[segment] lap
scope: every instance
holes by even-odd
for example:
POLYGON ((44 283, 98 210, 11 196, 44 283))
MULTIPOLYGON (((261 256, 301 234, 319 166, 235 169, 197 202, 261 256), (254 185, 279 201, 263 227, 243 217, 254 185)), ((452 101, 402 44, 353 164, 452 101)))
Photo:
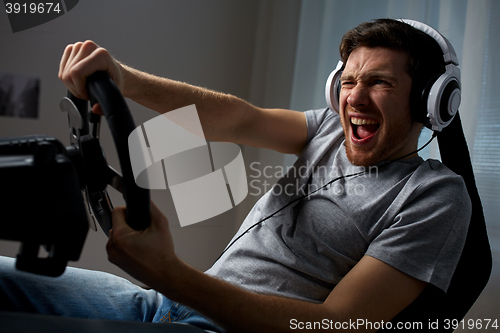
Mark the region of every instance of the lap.
POLYGON ((155 315, 163 300, 163 296, 153 290, 147 290, 133 284, 127 280, 107 273, 67 267, 63 275, 55 278, 27 273, 15 269, 15 260, 11 258, 0 257, 0 309, 6 311, 17 311, 70 317, 119 320, 146 321, 153 321, 155 315))
POLYGON ((189 324, 210 331, 223 331, 210 321, 193 310, 170 300, 154 290, 148 290, 134 284, 127 280, 108 273, 68 267, 63 275, 54 278, 20 271, 15 268, 15 259, 0 256, 0 311, 12 311, 77 318, 94 319, 102 319, 118 321, 129 321, 189 324))

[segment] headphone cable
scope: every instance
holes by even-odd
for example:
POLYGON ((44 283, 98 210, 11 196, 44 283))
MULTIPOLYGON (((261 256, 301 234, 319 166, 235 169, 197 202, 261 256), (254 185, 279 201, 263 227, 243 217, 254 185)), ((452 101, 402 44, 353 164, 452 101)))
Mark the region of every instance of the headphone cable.
MULTIPOLYGON (((310 196, 337 181, 346 178, 354 177, 365 173, 366 171, 359 172, 343 176, 340 176, 331 180, 322 186, 315 190, 311 192, 305 194, 289 202, 285 205, 276 211, 259 221, 255 223, 249 227, 237 237, 229 244, 215 261, 214 264, 223 256, 232 245, 251 230, 262 223, 274 216, 288 207, 294 203, 310 196)), ((396 159, 387 162, 379 167, 384 167, 394 162, 401 160, 418 152, 427 147, 438 134, 438 131, 433 131, 432 135, 428 142, 423 145, 423 146, 412 152, 396 159)))

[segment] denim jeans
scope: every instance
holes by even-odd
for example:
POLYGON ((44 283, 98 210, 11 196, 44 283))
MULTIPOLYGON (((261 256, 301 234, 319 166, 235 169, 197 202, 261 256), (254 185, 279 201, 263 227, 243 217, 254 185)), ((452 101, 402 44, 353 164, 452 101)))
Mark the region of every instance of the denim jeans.
POLYGON ((80 318, 154 322, 175 322, 193 325, 210 332, 224 332, 219 327, 192 309, 170 300, 154 290, 148 290, 135 285, 127 280, 107 273, 67 267, 65 273, 59 277, 49 277, 18 271, 15 267, 15 259, 0 256, 0 311, 15 311, 80 318))

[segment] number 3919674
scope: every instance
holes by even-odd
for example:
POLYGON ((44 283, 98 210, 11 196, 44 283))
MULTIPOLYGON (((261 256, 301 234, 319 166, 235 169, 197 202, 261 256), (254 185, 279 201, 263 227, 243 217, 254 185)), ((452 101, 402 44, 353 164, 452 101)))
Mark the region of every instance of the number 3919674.
POLYGON ((62 10, 59 2, 55 3, 46 2, 48 3, 38 2, 25 2, 23 3, 6 3, 5 6, 7 14, 42 14, 46 13, 47 14, 55 12, 56 13, 60 13, 62 10))
POLYGON ((451 320, 447 318, 444 322, 444 329, 450 329, 450 328, 454 330, 459 328, 466 329, 480 330, 483 329, 493 329, 497 330, 499 328, 498 319, 463 319, 459 321, 456 319, 451 320))

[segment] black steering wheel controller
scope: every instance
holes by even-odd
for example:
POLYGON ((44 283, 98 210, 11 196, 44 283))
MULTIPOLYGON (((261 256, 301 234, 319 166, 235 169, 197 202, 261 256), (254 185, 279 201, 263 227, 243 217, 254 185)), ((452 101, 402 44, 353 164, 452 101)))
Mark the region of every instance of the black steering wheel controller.
POLYGON ((92 215, 107 235, 111 226, 111 215, 112 205, 106 190, 107 185, 111 185, 123 194, 127 207, 127 223, 136 230, 142 230, 148 227, 150 222, 150 191, 136 185, 133 174, 128 147, 128 137, 135 128, 134 122, 128 107, 121 93, 114 83, 105 72, 96 72, 87 79, 88 89, 92 105, 99 102, 107 121, 118 153, 122 176, 108 165, 99 141, 100 116, 88 111, 88 102, 76 98, 70 93, 61 102, 61 109, 68 112, 70 131, 70 146, 68 150, 72 159, 79 170, 79 177, 92 215))
POLYGON ((100 104, 109 125, 119 157, 120 165, 123 176, 108 165, 99 141, 100 116, 88 111, 88 102, 76 98, 69 93, 61 102, 61 110, 68 112, 70 132, 70 145, 66 147, 55 138, 45 135, 35 135, 0 139, 0 179, 3 187, 0 193, 0 206, 3 214, 0 238, 22 242, 16 263, 18 269, 51 276, 57 276, 63 273, 69 260, 74 261, 79 259, 89 227, 88 215, 85 209, 84 197, 91 215, 107 235, 111 227, 111 211, 113 207, 106 190, 108 185, 113 186, 123 194, 127 207, 127 223, 136 230, 148 228, 150 221, 150 197, 149 190, 138 187, 134 181, 128 148, 128 136, 136 128, 127 105, 118 88, 105 72, 97 72, 87 79, 88 88, 92 103, 100 104), (40 246, 44 246, 48 253, 47 257, 41 259, 38 254, 40 246))

